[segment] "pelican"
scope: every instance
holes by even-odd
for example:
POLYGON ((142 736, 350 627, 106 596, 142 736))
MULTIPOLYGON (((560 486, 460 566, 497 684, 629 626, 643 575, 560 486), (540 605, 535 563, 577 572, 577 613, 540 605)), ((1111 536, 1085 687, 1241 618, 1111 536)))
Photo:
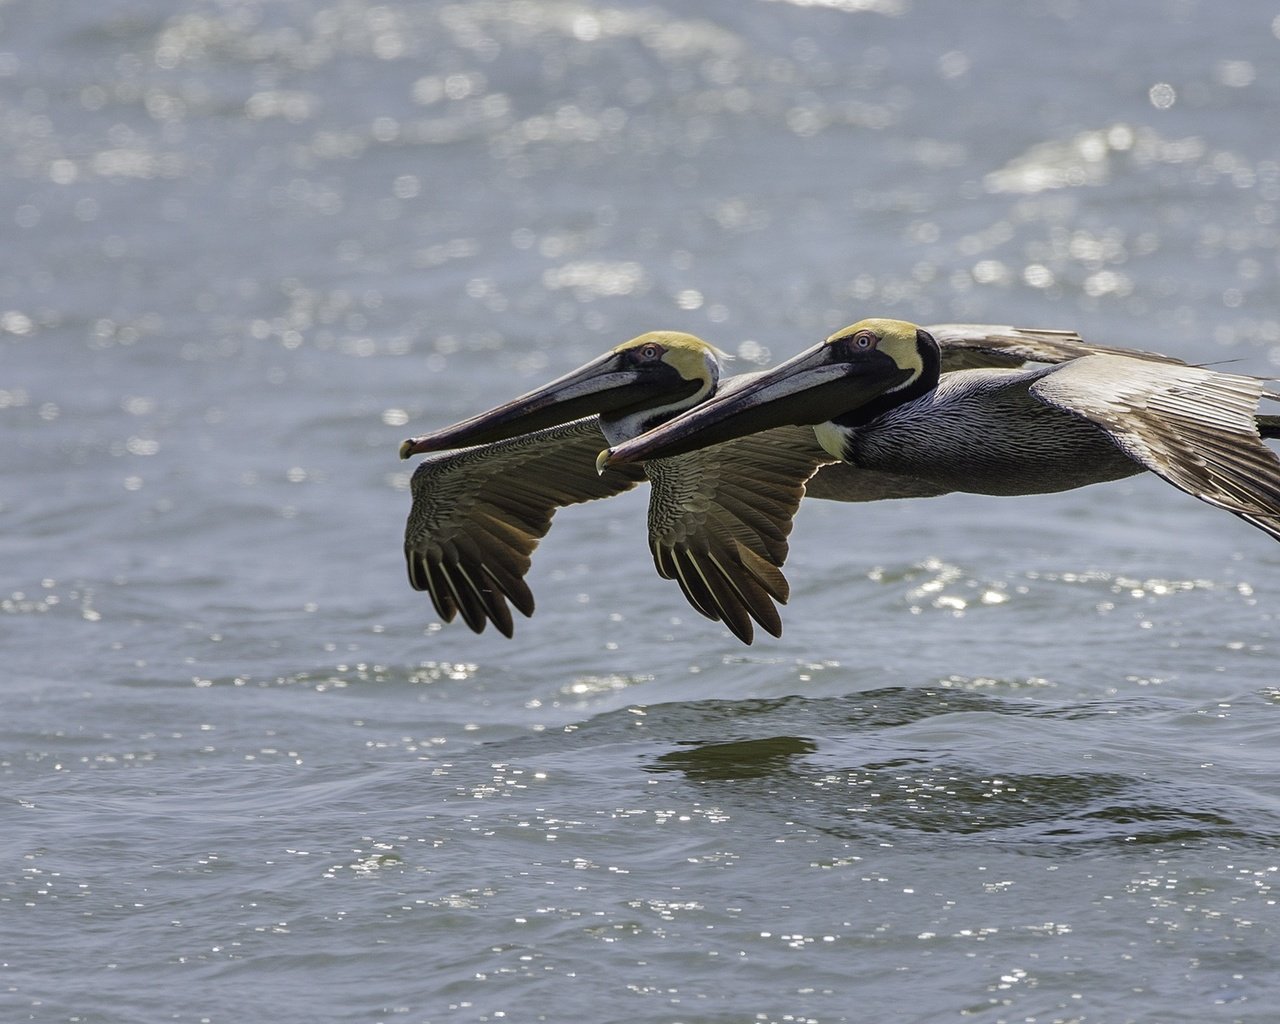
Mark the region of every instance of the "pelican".
POLYGON ((1280 437, 1280 417, 1257 413, 1261 399, 1280 397, 1265 390, 1268 379, 1231 374, 1148 353, 1096 347, 1032 368, 973 368, 943 374, 945 351, 934 331, 898 320, 870 319, 855 323, 730 393, 719 396, 600 456, 599 465, 613 471, 638 460, 670 457, 785 424, 810 424, 822 449, 856 470, 900 475, 938 490, 1001 495, 1048 493, 1153 472, 1176 487, 1280 539, 1280 459, 1261 439, 1280 437))
MULTIPOLYGON (((509 602, 528 617, 535 603, 524 577, 557 508, 620 493, 647 479, 652 483, 648 520, 649 542, 659 576, 675 580, 697 612, 724 623, 744 643, 753 640, 753 622, 779 636, 782 624, 774 602, 786 603, 790 588, 782 572, 793 517, 803 496, 846 501, 941 494, 949 489, 911 475, 851 468, 821 446, 809 427, 784 425, 707 450, 595 471, 596 456, 604 445, 621 445, 715 395, 732 397, 761 375, 743 374, 720 382, 718 350, 693 335, 661 330, 636 337, 551 383, 465 421, 403 442, 401 458, 432 452, 413 473, 404 548, 411 586, 427 591, 445 623, 459 615, 477 633, 491 621, 506 637, 514 634, 509 602)), ((1015 329, 1007 326, 958 324, 930 327, 941 346, 941 365, 949 371, 974 366, 1018 367, 1029 361, 1057 362, 1108 349, 1088 345, 1072 332, 1015 329)))

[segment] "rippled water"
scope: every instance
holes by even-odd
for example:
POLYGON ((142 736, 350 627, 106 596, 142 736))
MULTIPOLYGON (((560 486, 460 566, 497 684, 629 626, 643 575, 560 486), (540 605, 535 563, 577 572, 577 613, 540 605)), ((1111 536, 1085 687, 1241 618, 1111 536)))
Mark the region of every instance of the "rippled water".
POLYGON ((1280 988, 1277 550, 1265 535, 1150 478, 1017 501, 966 496, 867 507, 805 506, 794 531, 785 636, 748 647, 692 612, 648 563, 642 493, 563 512, 534 563, 538 611, 510 640, 437 623, 406 581, 400 550, 409 468, 395 459, 399 440, 513 396, 648 328, 688 329, 737 354, 738 369, 772 362, 865 315, 1046 325, 1264 375, 1279 365, 1280 24, 1273 4, 1169 0, 938 4, 910 1, 618 3, 110 0, 91 4, 0 3, 0 431, 0 616, 6 707, 0 730, 0 1003, 5 1021, 207 1021, 1272 1021, 1280 988))

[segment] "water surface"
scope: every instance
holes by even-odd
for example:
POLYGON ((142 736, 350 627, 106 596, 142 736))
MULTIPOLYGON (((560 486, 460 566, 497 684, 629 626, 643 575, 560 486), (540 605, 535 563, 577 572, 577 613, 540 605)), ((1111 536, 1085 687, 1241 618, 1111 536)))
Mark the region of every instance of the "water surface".
POLYGON ((1280 30, 1272 4, 1179 1, 934 4, 902 0, 658 3, 120 2, 0 5, 0 432, 0 634, 5 650, 0 998, 6 1020, 49 1021, 948 1021, 1270 1021, 1279 990, 1276 619, 1280 558, 1267 536, 1150 478, 1020 500, 965 496, 863 507, 805 506, 794 530, 785 636, 744 647, 651 571, 641 493, 563 512, 534 562, 538 613, 509 640, 440 623, 406 581, 400 549, 410 467, 395 458, 400 439, 499 403, 648 328, 693 330, 737 356, 736 370, 773 363, 863 315, 1044 325, 1266 376, 1280 363, 1278 262, 1280 30))

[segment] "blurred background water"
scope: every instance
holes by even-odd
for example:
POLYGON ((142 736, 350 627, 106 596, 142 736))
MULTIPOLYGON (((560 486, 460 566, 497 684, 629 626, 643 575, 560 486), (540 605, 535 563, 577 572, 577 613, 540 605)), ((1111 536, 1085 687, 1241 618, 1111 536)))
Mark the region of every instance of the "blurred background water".
POLYGON ((399 440, 505 400, 648 328, 692 330, 737 356, 736 371, 775 362, 863 315, 1049 326, 1267 376, 1279 365, 1280 6, 1186 0, 576 2, 297 0, 0 2, 0 605, 4 714, 0 729, 0 1003, 5 1021, 159 1021, 1272 1021, 1280 991, 1277 549, 1263 534, 1150 478, 1022 500, 962 496, 882 506, 805 506, 794 530, 785 636, 747 646, 689 610, 648 561, 642 493, 563 512, 534 562, 538 612, 510 640, 439 624, 406 580, 400 548, 410 467, 396 459, 399 440))

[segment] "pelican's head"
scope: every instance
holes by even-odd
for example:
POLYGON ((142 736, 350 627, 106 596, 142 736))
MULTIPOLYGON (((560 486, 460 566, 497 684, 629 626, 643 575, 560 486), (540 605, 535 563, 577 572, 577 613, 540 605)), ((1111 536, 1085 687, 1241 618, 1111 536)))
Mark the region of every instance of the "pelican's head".
POLYGON ((402 459, 424 452, 495 442, 564 423, 598 413, 606 438, 612 444, 633 437, 713 395, 718 382, 720 351, 693 335, 671 331, 654 331, 629 340, 574 371, 505 404, 448 427, 404 441, 399 451, 402 459))
POLYGON ((716 396, 639 437, 612 448, 599 462, 598 467, 676 455, 782 425, 815 425, 830 421, 845 423, 868 419, 936 385, 938 372, 938 344, 925 330, 905 321, 868 318, 833 334, 824 342, 763 373, 727 387, 716 396))

